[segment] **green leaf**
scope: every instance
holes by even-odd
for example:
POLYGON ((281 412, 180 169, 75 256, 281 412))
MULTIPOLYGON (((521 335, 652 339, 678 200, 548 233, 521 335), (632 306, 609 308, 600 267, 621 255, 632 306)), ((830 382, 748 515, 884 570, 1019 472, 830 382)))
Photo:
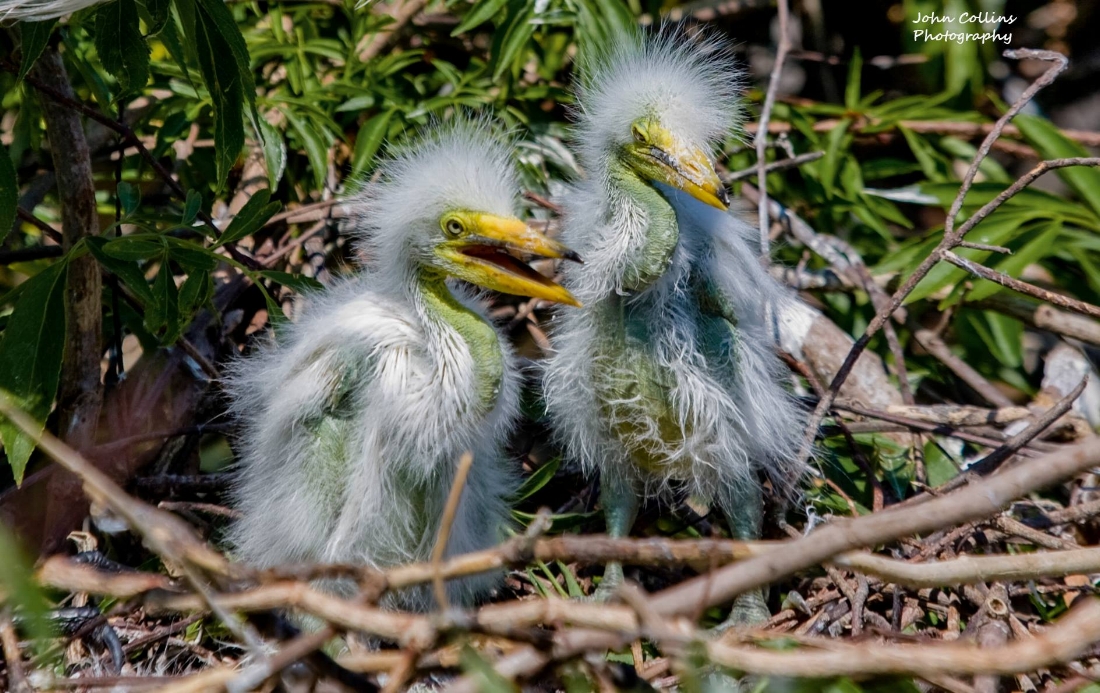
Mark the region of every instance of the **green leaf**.
POLYGON ((503 31, 499 29, 495 32, 492 50, 494 58, 493 82, 499 81, 506 71, 510 69, 534 32, 536 26, 531 21, 534 9, 534 3, 528 3, 523 0, 514 0, 509 6, 509 17, 504 24, 503 31))
POLYGON ((22 58, 18 79, 22 80, 26 75, 40 56, 46 46, 58 19, 54 18, 38 22, 23 22, 19 24, 20 30, 22 58))
POLYGON ((250 235, 260 229, 265 223, 281 209, 281 204, 277 202, 269 203, 270 197, 270 190, 264 188, 253 195, 232 220, 215 245, 218 246, 237 241, 250 235))
POLYGON ((821 184, 827 197, 832 197, 837 173, 840 167, 841 159, 852 138, 848 131, 851 120, 844 117, 827 135, 826 152, 820 163, 819 167, 821 184))
POLYGON ((312 173, 315 189, 323 189, 327 171, 328 155, 328 146, 323 136, 313 125, 309 120, 297 116, 289 110, 285 110, 284 113, 288 121, 295 130, 305 149, 312 173))
POLYGON ((7 149, 0 144, 0 243, 2 243, 12 228, 17 215, 18 201, 18 186, 17 175, 7 149))
POLYGON ((466 15, 457 27, 451 33, 452 37, 457 36, 470 30, 482 24, 487 21, 500 11, 506 4, 508 0, 479 0, 466 15))
POLYGON ((167 237, 167 243, 170 258, 176 261, 188 272, 211 271, 215 269, 220 262, 228 261, 229 259, 216 253, 200 244, 195 242, 176 238, 167 237))
POLYGON ((119 198, 123 215, 127 216, 133 213, 139 206, 141 197, 140 190, 135 186, 127 182, 120 182, 117 187, 117 194, 119 198))
POLYGON ((117 78, 122 94, 141 90, 148 81, 150 56, 148 46, 140 31, 136 0, 115 0, 99 7, 95 13, 95 45, 104 69, 117 78))
POLYGON ((524 481, 520 488, 516 491, 515 498, 515 502, 520 502, 528 498, 545 486, 555 475, 559 468, 561 463, 561 457, 556 457, 540 467, 528 477, 524 481))
POLYGON ((202 196, 195 190, 192 189, 187 191, 185 205, 181 221, 183 225, 188 226, 192 225, 196 218, 201 208, 202 202, 202 196))
MULTIPOLYGON (((1038 117, 1019 114, 1014 121, 1023 136, 1042 154, 1044 159, 1049 159, 1091 156, 1085 147, 1062 134, 1051 122, 1038 117)), ((1079 195, 1096 214, 1100 216, 1100 170, 1094 167, 1075 166, 1057 169, 1057 175, 1079 195)))
POLYGON ((165 256, 153 284, 154 299, 146 308, 146 327, 151 333, 160 335, 161 345, 167 345, 173 343, 178 335, 179 325, 179 298, 175 282, 167 256, 165 256))
POLYGON ((190 274, 179 289, 179 311, 184 321, 188 321, 193 314, 204 304, 211 294, 211 285, 209 273, 205 271, 199 271, 190 274))
MULTIPOLYGON (((145 304, 152 302, 154 298, 144 274, 135 260, 123 260, 109 254, 104 250, 109 240, 101 237, 86 237, 84 241, 90 252, 102 266, 116 276, 145 304)), ((159 250, 163 246, 157 246, 159 250)))
POLYGON ((352 167, 353 175, 358 175, 369 170, 388 130, 389 123, 396 109, 389 109, 378 114, 369 119, 359 130, 356 141, 352 167))
MULTIPOLYGON (((0 390, 6 391, 20 408, 40 424, 42 430, 57 393, 66 336, 65 296, 68 264, 63 259, 29 279, 14 308, 0 342, 0 390)), ((33 441, 6 419, 0 422, 0 440, 3 444, 17 484, 21 484, 26 466, 34 447, 33 441)))
POLYGON ((861 89, 861 74, 863 63, 860 50, 858 46, 854 51, 849 67, 848 78, 845 93, 845 105, 848 110, 856 110, 859 104, 861 89))
POLYGON ((124 237, 110 240, 102 246, 102 252, 113 258, 132 261, 149 260, 163 253, 165 248, 165 244, 163 238, 146 236, 142 237, 124 237))
POLYGON ((242 37, 231 16, 221 2, 196 1, 186 0, 179 3, 181 17, 187 17, 193 21, 193 26, 185 26, 185 33, 192 38, 203 81, 211 98, 213 108, 216 174, 215 179, 217 189, 221 190, 244 145, 245 138, 243 113, 246 98, 254 104, 255 90, 242 37), (242 69, 240 53, 245 57, 242 69))
POLYGON ((282 133, 262 117, 258 120, 262 137, 264 158, 268 175, 269 186, 273 191, 278 185, 286 168, 287 156, 287 149, 282 133))
POLYGON ((285 272, 273 270, 263 270, 258 273, 263 277, 282 285, 290 288, 299 293, 307 293, 320 291, 325 287, 314 278, 299 274, 292 274, 285 272))
POLYGON ((148 27, 150 35, 156 35, 165 27, 170 17, 170 13, 171 5, 170 0, 139 0, 144 8, 148 16, 148 27))

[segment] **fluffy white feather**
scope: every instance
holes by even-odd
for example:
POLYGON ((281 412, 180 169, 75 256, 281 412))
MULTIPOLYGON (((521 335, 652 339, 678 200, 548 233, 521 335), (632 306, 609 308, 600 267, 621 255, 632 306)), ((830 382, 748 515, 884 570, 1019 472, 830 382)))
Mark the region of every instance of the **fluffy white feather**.
POLYGON ((0 0, 0 21, 19 21, 36 22, 51 19, 56 19, 107 1, 108 0, 0 0))
POLYGON ((738 74, 721 44, 713 39, 696 40, 677 30, 666 28, 656 35, 623 37, 608 57, 591 61, 582 77, 577 112, 577 148, 589 177, 570 190, 564 201, 563 240, 586 258, 584 267, 563 267, 563 282, 585 306, 581 310, 558 311, 551 328, 554 353, 544 367, 544 391, 550 417, 566 453, 590 471, 600 469, 606 479, 622 479, 654 493, 674 480, 687 483, 693 492, 712 498, 721 487, 755 485, 761 470, 786 490, 800 473, 798 451, 803 413, 782 384, 785 370, 773 351, 775 340, 770 317, 783 302, 795 300, 764 271, 746 240, 756 233, 746 223, 664 185, 654 184, 675 210, 678 240, 667 268, 658 281, 638 291, 624 285, 651 227, 646 210, 611 172, 616 152, 631 139, 631 123, 642 117, 653 117, 685 143, 711 153, 739 125, 738 74), (607 322, 608 305, 622 305, 647 326, 649 354, 682 437, 668 436, 633 389, 614 400, 608 396, 623 379, 639 379, 635 361, 603 346, 608 330, 620 329, 607 322), (699 300, 692 288, 692 278, 704 277, 732 302, 737 321, 737 343, 717 357, 706 353, 699 300), (646 449, 659 464, 643 469, 629 450, 646 449))
MULTIPOLYGON (((383 168, 383 176, 352 204, 363 206, 353 230, 362 236, 371 260, 366 271, 308 299, 301 320, 280 330, 276 342, 235 363, 228 382, 233 412, 243 424, 239 477, 233 497, 243 516, 230 531, 239 558, 260 566, 303 561, 351 562, 380 567, 429 559, 457 462, 464 451, 473 450, 474 462, 451 531, 447 555, 478 550, 499 542, 509 517, 508 497, 514 486, 514 472, 502 449, 518 414, 519 372, 506 339, 494 331, 505 364, 499 390, 489 408, 478 401, 473 350, 454 328, 430 315, 413 275, 443 210, 457 206, 502 215, 515 215, 518 192, 507 149, 484 121, 457 120, 400 151, 383 168)), ((484 595, 498 579, 492 575, 449 583, 449 595, 457 603, 468 603, 484 595)), ((431 601, 426 589, 403 593, 396 602, 421 609, 431 601)), ((488 320, 475 296, 455 289, 460 300, 488 320)))

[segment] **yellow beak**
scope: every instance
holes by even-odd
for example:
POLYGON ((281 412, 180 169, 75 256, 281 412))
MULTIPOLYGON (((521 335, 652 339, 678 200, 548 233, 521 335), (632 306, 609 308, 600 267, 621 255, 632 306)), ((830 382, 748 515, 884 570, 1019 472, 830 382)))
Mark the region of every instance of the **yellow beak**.
POLYGON ((580 262, 579 256, 570 248, 529 227, 518 219, 470 212, 466 217, 470 222, 470 233, 454 240, 444 242, 437 247, 436 252, 445 271, 451 275, 490 290, 548 300, 579 307, 579 303, 568 290, 533 269, 513 256, 510 252, 533 255, 546 258, 557 258, 580 262))
POLYGON ((729 195, 717 174, 709 156, 700 148, 684 144, 667 130, 650 122, 645 129, 645 140, 633 142, 626 147, 627 157, 631 166, 648 179, 660 182, 685 192, 701 202, 724 211, 729 207, 729 195))

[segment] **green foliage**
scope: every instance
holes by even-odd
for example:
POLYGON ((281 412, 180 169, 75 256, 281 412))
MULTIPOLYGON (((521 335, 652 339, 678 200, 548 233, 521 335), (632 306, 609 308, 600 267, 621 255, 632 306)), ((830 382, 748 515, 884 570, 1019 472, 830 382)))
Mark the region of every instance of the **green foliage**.
POLYGON ((17 215, 18 193, 18 183, 15 171, 6 148, 0 145, 0 242, 2 242, 8 234, 17 215))
MULTIPOLYGON (((11 396, 17 405, 38 422, 43 429, 58 387, 66 332, 65 301, 67 260, 53 264, 25 283, 0 341, 0 390, 11 396)), ((17 483, 21 483, 26 465, 34 446, 33 441, 8 420, 0 420, 0 437, 17 483)))
POLYGON ((120 87, 119 97, 144 87, 149 77, 149 49, 140 32, 138 12, 135 0, 115 0, 98 8, 95 12, 95 45, 103 68, 118 80, 120 87))

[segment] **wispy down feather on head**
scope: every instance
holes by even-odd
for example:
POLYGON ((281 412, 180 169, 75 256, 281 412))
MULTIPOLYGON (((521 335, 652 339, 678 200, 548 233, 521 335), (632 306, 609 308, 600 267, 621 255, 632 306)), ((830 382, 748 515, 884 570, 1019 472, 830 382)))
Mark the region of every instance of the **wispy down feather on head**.
POLYGON ((7 22, 18 21, 35 22, 59 18, 65 16, 106 1, 107 0, 0 0, 0 21, 7 22))
POLYGON ((439 217, 448 209, 473 209, 502 216, 514 215, 517 205, 518 180, 508 137, 490 118, 462 113, 445 122, 436 122, 424 129, 419 138, 394 145, 380 165, 381 178, 368 184, 349 204, 355 216, 347 231, 358 237, 366 259, 366 270, 396 281, 401 280, 408 267, 432 252, 431 238, 438 230, 439 217))
POLYGON ((721 143, 740 123, 743 117, 740 103, 741 81, 727 42, 709 31, 689 31, 681 25, 666 24, 649 36, 641 29, 623 35, 605 52, 584 57, 579 66, 577 106, 574 113, 578 131, 577 141, 583 164, 591 169, 600 167, 600 157, 611 147, 629 142, 631 123, 642 114, 650 115, 687 140, 687 144, 709 150, 721 143))

